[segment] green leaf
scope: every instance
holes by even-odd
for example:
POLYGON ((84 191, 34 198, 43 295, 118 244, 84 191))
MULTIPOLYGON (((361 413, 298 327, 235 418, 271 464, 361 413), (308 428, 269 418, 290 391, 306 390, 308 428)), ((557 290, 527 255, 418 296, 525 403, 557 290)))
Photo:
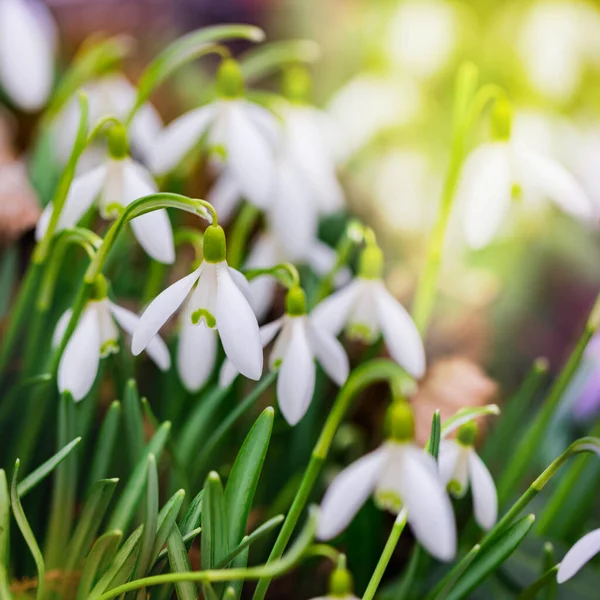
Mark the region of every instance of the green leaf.
POLYGON ((227 526, 228 522, 223 488, 218 474, 213 471, 206 477, 202 506, 202 512, 201 565, 203 570, 212 569, 228 554, 228 535, 227 526))
POLYGON ((244 535, 248 518, 269 444, 274 420, 274 411, 272 407, 267 407, 258 418, 248 434, 235 460, 225 488, 225 508, 228 520, 228 546, 232 548, 239 544, 244 535))
MULTIPOLYGON (((199 528, 194 529, 185 535, 182 536, 182 540, 188 549, 190 548, 193 541, 202 531, 201 527, 197 527, 199 528)), ((167 549, 165 546, 160 552, 157 559, 156 564, 162 559, 167 556, 167 549)))
POLYGON ((81 561, 86 555, 101 524, 119 479, 116 478, 97 481, 84 506, 80 519, 67 548, 66 555, 65 570, 69 573, 77 570, 81 561))
POLYGON ((168 501, 161 510, 158 515, 157 526, 157 530, 151 555, 149 566, 152 567, 158 558, 161 551, 167 540, 172 528, 175 523, 185 497, 185 490, 178 490, 168 501))
POLYGON ((87 600, 87 599, 98 576, 102 573, 101 564, 112 561, 123 536, 122 532, 118 530, 114 530, 106 533, 97 539, 86 558, 83 570, 77 591, 77 600, 87 600))
MULTIPOLYGON (((172 572, 188 572, 192 570, 189 561, 187 551, 180 532, 176 524, 172 529, 167 541, 167 548, 170 566, 172 572)), ((189 581, 175 583, 178 600, 196 600, 198 596, 197 586, 194 582, 189 581)))
MULTIPOLYGON (((236 569, 239 568, 246 568, 248 563, 249 553, 249 547, 246 547, 242 552, 235 557, 232 564, 232 568, 236 569)), ((243 586, 243 580, 232 581, 228 586, 228 588, 232 588, 234 593, 234 598, 240 599, 243 586)))
POLYGON ((126 436, 127 440, 127 447, 132 468, 138 463, 143 453, 144 445, 144 427, 140 399, 135 380, 130 379, 125 386, 123 402, 123 412, 126 436))
POLYGON ((179 524, 179 528, 184 537, 188 532, 201 525, 202 501, 204 490, 201 490, 194 498, 190 504, 179 524))
POLYGON ((459 600, 463 598, 468 598, 470 594, 516 550, 528 533, 533 525, 535 519, 534 515, 528 515, 513 524, 502 533, 488 546, 482 549, 467 569, 448 593, 447 600, 459 600))
POLYGON ((21 499, 28 493, 57 467, 72 451, 81 441, 81 437, 77 437, 66 445, 62 449, 27 476, 18 484, 18 494, 21 499))
POLYGON ((11 503, 13 515, 31 553, 35 562, 37 574, 38 584, 36 596, 37 600, 42 600, 44 593, 45 567, 44 560, 41 551, 23 510, 19 497, 17 486, 19 467, 20 469, 20 461, 18 458, 16 461, 11 484, 11 503))
POLYGON ((143 525, 140 525, 127 539, 110 564, 108 568, 94 587, 88 597, 88 600, 93 600, 98 597, 104 592, 113 588, 129 580, 135 566, 139 552, 139 544, 143 530, 143 525))
POLYGON ((223 600, 236 600, 237 596, 236 590, 233 586, 229 585, 226 589, 223 595, 223 600))
POLYGON ((10 499, 6 474, 4 470, 0 468, 0 599, 5 600, 10 599, 10 581, 8 576, 9 556, 10 524, 10 499))
POLYGON ((440 412, 438 408, 434 413, 432 419, 430 436, 427 444, 427 448, 430 454, 437 460, 438 458, 441 439, 441 423, 440 412))
POLYGON ((96 481, 106 478, 108 474, 108 470, 111 462, 116 441, 120 426, 121 408, 121 404, 117 401, 113 401, 105 415, 96 443, 91 466, 89 471, 88 484, 88 489, 92 488, 96 481))
POLYGON ((138 503, 143 493, 147 476, 147 455, 154 454, 158 459, 170 434, 171 427, 171 423, 167 421, 161 425, 145 449, 143 456, 134 470, 112 514, 108 528, 125 530, 133 517, 138 503))

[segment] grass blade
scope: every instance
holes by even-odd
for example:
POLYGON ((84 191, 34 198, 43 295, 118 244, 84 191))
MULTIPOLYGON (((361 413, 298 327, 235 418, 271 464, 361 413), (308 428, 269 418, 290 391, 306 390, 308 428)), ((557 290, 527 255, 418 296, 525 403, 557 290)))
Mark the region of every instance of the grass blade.
MULTIPOLYGON (((172 572, 188 572, 192 570, 189 561, 186 548, 177 524, 172 529, 167 541, 167 548, 170 566, 172 572)), ((198 591, 195 583, 189 581, 175 583, 175 587, 179 600, 196 600, 198 596, 198 591)))
POLYGON ((173 495, 161 510, 158 516, 157 525, 157 531, 154 542, 150 559, 149 566, 152 567, 158 558, 161 551, 166 542, 175 523, 185 497, 185 490, 179 490, 173 495))
POLYGON ((77 600, 85 600, 87 599, 98 576, 102 573, 101 566, 102 564, 112 560, 115 554, 123 536, 122 532, 118 530, 114 530, 106 533, 97 539, 86 558, 85 563, 77 591, 77 600))
POLYGON ((92 486, 99 480, 104 479, 108 476, 108 470, 111 462, 116 441, 120 426, 121 408, 121 404, 117 401, 113 401, 105 415, 100 429, 92 462, 89 473, 87 490, 91 490, 92 486))
POLYGON ((207 477, 204 488, 202 517, 201 564, 203 570, 214 569, 228 553, 228 534, 227 527, 228 523, 223 488, 218 474, 213 471, 207 477))
POLYGON ((131 468, 135 468, 143 454, 144 446, 143 417, 140 402, 140 398, 135 380, 130 379, 125 386, 123 401, 123 413, 127 445, 131 468))
POLYGON ((4 470, 0 468, 0 598, 3 600, 11 598, 9 589, 10 583, 8 577, 9 542, 10 536, 10 498, 6 474, 4 470))

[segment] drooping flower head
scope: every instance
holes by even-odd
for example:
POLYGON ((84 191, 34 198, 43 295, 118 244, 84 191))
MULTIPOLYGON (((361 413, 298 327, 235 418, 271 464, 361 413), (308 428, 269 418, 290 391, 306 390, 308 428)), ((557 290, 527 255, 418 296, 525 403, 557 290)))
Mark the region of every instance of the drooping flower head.
MULTIPOLYGON (((310 404, 314 393, 316 372, 315 359, 320 363, 326 373, 337 385, 342 386, 346 380, 349 370, 348 358, 341 344, 333 335, 315 326, 306 310, 306 295, 300 287, 293 287, 286 294, 286 313, 282 318, 260 327, 260 340, 263 347, 277 337, 269 358, 269 368, 278 371, 277 390, 278 403, 283 415, 290 425, 296 425, 305 414, 310 404)), ((224 386, 229 385, 237 374, 233 361, 225 361, 220 376, 220 383, 224 386)))
POLYGON ((317 327, 336 335, 346 328, 347 335, 370 344, 374 343, 382 334, 391 357, 413 377, 420 378, 425 370, 425 353, 420 335, 411 317, 398 301, 388 291, 382 279, 383 263, 383 255, 380 248, 374 243, 369 243, 362 252, 359 263, 358 276, 349 284, 320 303, 313 312, 313 321, 317 327))
MULTIPOLYGON (((75 178, 72 183, 58 221, 57 231, 75 226, 89 209, 96 199, 100 215, 106 219, 115 218, 125 207, 138 198, 155 193, 158 189, 151 175, 144 166, 129 157, 127 139, 124 127, 117 123, 111 128, 108 139, 109 156, 102 164, 75 178)), ((175 254, 172 228, 166 210, 160 209, 137 217, 131 221, 131 227, 136 238, 149 256, 162 263, 170 264, 174 262, 175 254)), ((36 229, 36 239, 41 239, 46 232, 53 209, 53 203, 49 203, 43 211, 36 229)))
POLYGON ((132 353, 137 356, 147 346, 173 313, 187 300, 185 311, 186 318, 183 326, 178 355, 178 366, 184 382, 189 389, 198 389, 209 375, 215 360, 216 345, 213 337, 217 331, 226 354, 238 371, 250 379, 258 380, 262 374, 263 358, 258 323, 247 298, 244 293, 247 289, 247 281, 243 275, 228 265, 226 259, 226 241, 223 229, 218 225, 212 224, 205 230, 203 246, 204 259, 198 268, 166 289, 153 300, 143 313, 132 339, 132 353), (200 378, 195 371, 200 372, 200 378))
POLYGON ((349 523, 369 496, 373 495, 376 503, 381 508, 397 514, 404 508, 407 512, 407 520, 416 537, 429 553, 442 561, 450 561, 456 553, 456 530, 454 516, 449 498, 438 476, 436 463, 432 456, 414 444, 414 421, 410 407, 404 401, 396 401, 390 408, 388 414, 389 437, 380 448, 366 455, 342 471, 330 485, 322 501, 317 534, 319 538, 327 540, 337 536, 349 523))
MULTIPOLYGON (((122 328, 127 334, 132 335, 139 322, 139 317, 134 313, 110 301, 106 295, 106 285, 103 278, 98 278, 94 298, 88 302, 66 347, 59 363, 58 376, 58 387, 60 392, 69 391, 76 402, 83 399, 91 389, 97 375, 100 359, 119 351, 119 334, 118 327, 122 328)), ((170 357, 168 349, 160 336, 156 336, 146 348, 148 354, 160 369, 166 372, 170 367, 170 357)), ((59 320, 53 336, 53 345, 58 346, 61 342, 73 312, 69 308, 59 320)))
POLYGON ((311 600, 359 600, 354 594, 354 584, 352 575, 349 570, 345 567, 346 559, 344 555, 340 556, 339 563, 331 573, 328 584, 328 594, 325 596, 314 598, 311 600))

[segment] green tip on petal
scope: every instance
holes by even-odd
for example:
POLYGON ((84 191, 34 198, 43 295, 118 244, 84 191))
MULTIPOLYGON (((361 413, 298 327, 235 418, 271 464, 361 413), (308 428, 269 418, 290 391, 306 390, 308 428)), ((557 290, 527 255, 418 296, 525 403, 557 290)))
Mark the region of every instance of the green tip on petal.
POLYGON ((218 263, 224 261, 226 258, 226 240, 224 231, 221 226, 210 225, 204 232, 203 245, 203 252, 205 260, 210 263, 218 263))
POLYGON ((363 249, 359 259, 358 274, 361 277, 369 279, 381 279, 383 272, 383 253, 379 246, 375 243, 370 243, 363 249))
POLYGON ((470 447, 474 445, 478 432, 478 428, 475 422, 471 421, 466 423, 460 427, 457 434, 457 438, 458 442, 465 446, 470 447))
POLYGON ((122 124, 114 124, 110 129, 107 140, 108 146, 108 151, 111 158, 115 160, 123 160, 129 153, 129 148, 126 129, 122 124))
POLYGON ((506 97, 502 96, 496 99, 492 112, 492 138, 497 141, 506 141, 510 138, 512 126, 512 109, 510 103, 506 97))
POLYGON ((304 291, 301 287, 297 286, 292 288, 287 292, 286 299, 286 313, 290 316, 302 316, 306 314, 306 295, 304 291))
POLYGON ((243 97, 244 93, 244 83, 242 73, 238 62, 231 58, 223 59, 217 74, 217 90, 220 96, 226 98, 236 98, 243 97))
POLYGON ((392 403, 387 412, 386 416, 388 435, 391 440, 397 442, 408 442, 413 441, 415 432, 414 417, 412 409, 408 403, 402 400, 399 400, 392 403))
POLYGON ((312 89, 312 81, 308 69, 301 64, 290 66, 284 70, 282 80, 282 95, 287 99, 295 103, 305 103, 309 101, 312 89))
POLYGON ((329 594, 334 597, 345 597, 351 595, 353 592, 353 579, 351 574, 347 569, 338 567, 332 571, 329 581, 329 594))

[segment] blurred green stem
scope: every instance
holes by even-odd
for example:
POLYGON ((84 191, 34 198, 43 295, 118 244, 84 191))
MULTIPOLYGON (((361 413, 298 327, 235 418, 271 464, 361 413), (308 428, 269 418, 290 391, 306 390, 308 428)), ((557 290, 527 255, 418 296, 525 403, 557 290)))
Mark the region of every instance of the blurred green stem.
POLYGON ((246 201, 243 205, 232 227, 228 237, 227 259, 229 266, 239 269, 242 264, 244 257, 244 252, 248 245, 247 242, 260 215, 259 209, 246 201))

